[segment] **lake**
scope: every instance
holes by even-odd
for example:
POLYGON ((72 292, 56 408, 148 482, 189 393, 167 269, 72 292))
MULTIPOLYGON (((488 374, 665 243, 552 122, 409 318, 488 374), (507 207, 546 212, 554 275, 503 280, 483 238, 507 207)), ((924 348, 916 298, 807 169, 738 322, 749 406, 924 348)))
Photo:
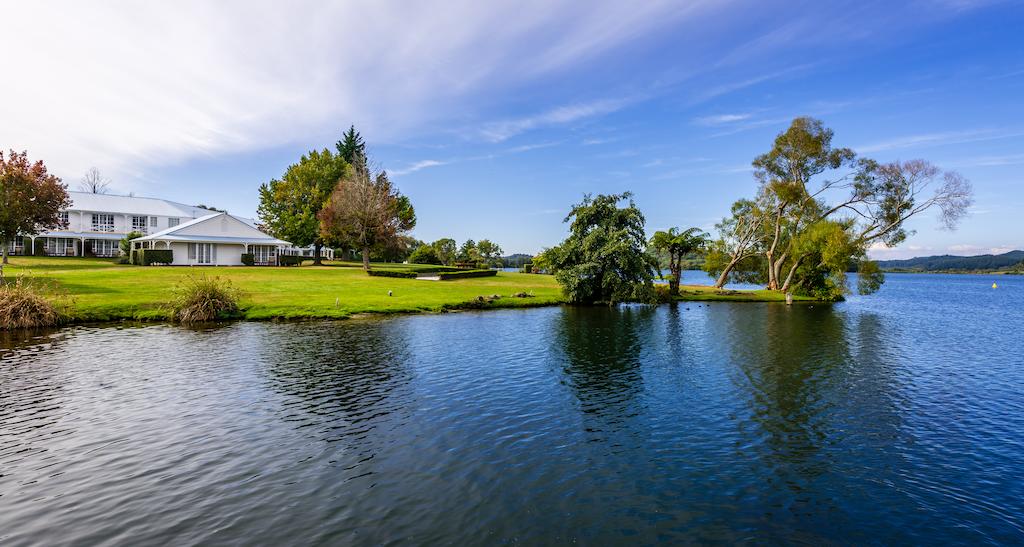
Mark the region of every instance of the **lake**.
POLYGON ((1003 276, 891 275, 881 293, 830 306, 720 303, 585 309, 561 307, 331 322, 237 323, 201 330, 162 325, 139 327, 76 327, 39 335, 5 335, 0 341, 0 545, 129 544, 495 544, 646 544, 664 542, 861 543, 1022 543, 1024 534, 1024 278, 1003 276))

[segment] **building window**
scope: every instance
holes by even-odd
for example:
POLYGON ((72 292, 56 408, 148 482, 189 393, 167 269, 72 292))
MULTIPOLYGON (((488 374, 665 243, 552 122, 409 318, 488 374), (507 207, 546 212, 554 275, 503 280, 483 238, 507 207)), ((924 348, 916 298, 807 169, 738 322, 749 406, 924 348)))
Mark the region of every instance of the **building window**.
POLYGON ((68 228, 69 224, 69 214, 66 210, 59 213, 59 220, 62 228, 68 228))
POLYGON ((99 257, 113 257, 119 255, 119 246, 117 241, 109 240, 88 240, 93 255, 99 257))
POLYGON ((188 246, 188 250, 189 260, 199 264, 214 264, 216 261, 216 247, 214 244, 194 243, 190 243, 188 246))
POLYGON ((179 225, 180 224, 180 220, 179 218, 171 217, 172 218, 168 218, 168 227, 174 227, 179 225))
POLYGON ((140 232, 144 234, 148 232, 147 231, 148 217, 144 216, 132 216, 132 231, 140 232))
POLYGON ((114 216, 111 214, 92 214, 92 227, 93 231, 102 232, 114 232, 114 216))
POLYGON ((150 227, 154 228, 158 226, 158 218, 156 217, 150 217, 150 227))

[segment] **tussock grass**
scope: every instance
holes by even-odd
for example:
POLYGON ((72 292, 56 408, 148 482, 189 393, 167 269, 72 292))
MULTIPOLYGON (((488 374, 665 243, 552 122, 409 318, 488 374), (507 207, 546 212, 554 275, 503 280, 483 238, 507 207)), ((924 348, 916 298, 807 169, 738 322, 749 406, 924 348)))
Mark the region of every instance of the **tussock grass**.
POLYGON ((242 296, 241 291, 232 285, 229 280, 203 275, 185 277, 175 288, 170 305, 170 317, 175 321, 186 324, 202 323, 241 317, 239 301, 242 296))
POLYGON ((13 280, 7 280, 0 282, 0 330, 28 329, 54 326, 60 324, 65 316, 64 310, 66 306, 50 300, 43 296, 43 291, 40 286, 23 276, 19 276, 13 280))

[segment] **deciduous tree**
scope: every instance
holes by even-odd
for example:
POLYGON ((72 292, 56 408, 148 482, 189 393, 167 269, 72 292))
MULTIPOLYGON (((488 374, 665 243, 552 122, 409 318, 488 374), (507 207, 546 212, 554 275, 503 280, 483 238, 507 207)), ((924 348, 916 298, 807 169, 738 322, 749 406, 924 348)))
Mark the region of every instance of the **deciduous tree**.
POLYGON ((456 260, 458 250, 456 240, 449 238, 442 238, 432 243, 431 245, 437 258, 441 261, 441 264, 451 266, 456 260))
POLYGON ((42 161, 30 162, 26 152, 18 153, 11 150, 7 156, 0 150, 0 247, 2 247, 2 264, 8 264, 8 242, 17 237, 31 235, 63 226, 60 216, 61 211, 71 206, 66 185, 62 184, 60 178, 50 174, 42 161))
POLYGON ((321 252, 324 242, 322 237, 318 215, 350 166, 341 155, 325 149, 321 151, 312 151, 302 157, 299 162, 288 167, 281 179, 274 179, 259 188, 260 201, 258 214, 262 224, 276 237, 290 242, 299 247, 314 245, 314 264, 322 263, 321 252))
POLYGON ((383 171, 374 176, 364 167, 365 162, 357 161, 345 176, 339 182, 319 215, 321 236, 329 241, 346 243, 361 250, 364 269, 370 270, 369 258, 371 250, 379 246, 388 245, 414 227, 416 222, 415 211, 407 197, 402 196, 383 171))
POLYGON ((110 180, 105 177, 100 173, 99 169, 95 167, 90 167, 83 176, 79 186, 82 191, 95 194, 107 194, 110 184, 110 180))

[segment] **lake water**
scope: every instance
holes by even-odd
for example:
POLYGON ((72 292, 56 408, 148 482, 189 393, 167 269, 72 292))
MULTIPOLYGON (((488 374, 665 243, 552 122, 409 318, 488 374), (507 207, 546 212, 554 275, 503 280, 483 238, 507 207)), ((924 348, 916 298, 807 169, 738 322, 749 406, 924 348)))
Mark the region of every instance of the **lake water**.
POLYGON ((720 303, 610 309, 549 308, 333 322, 237 323, 213 329, 78 327, 38 336, 8 335, 0 341, 0 545, 125 544, 495 544, 643 544, 663 542, 914 543, 1022 543, 1024 535, 1024 278, 892 274, 881 293, 831 306, 720 303))

